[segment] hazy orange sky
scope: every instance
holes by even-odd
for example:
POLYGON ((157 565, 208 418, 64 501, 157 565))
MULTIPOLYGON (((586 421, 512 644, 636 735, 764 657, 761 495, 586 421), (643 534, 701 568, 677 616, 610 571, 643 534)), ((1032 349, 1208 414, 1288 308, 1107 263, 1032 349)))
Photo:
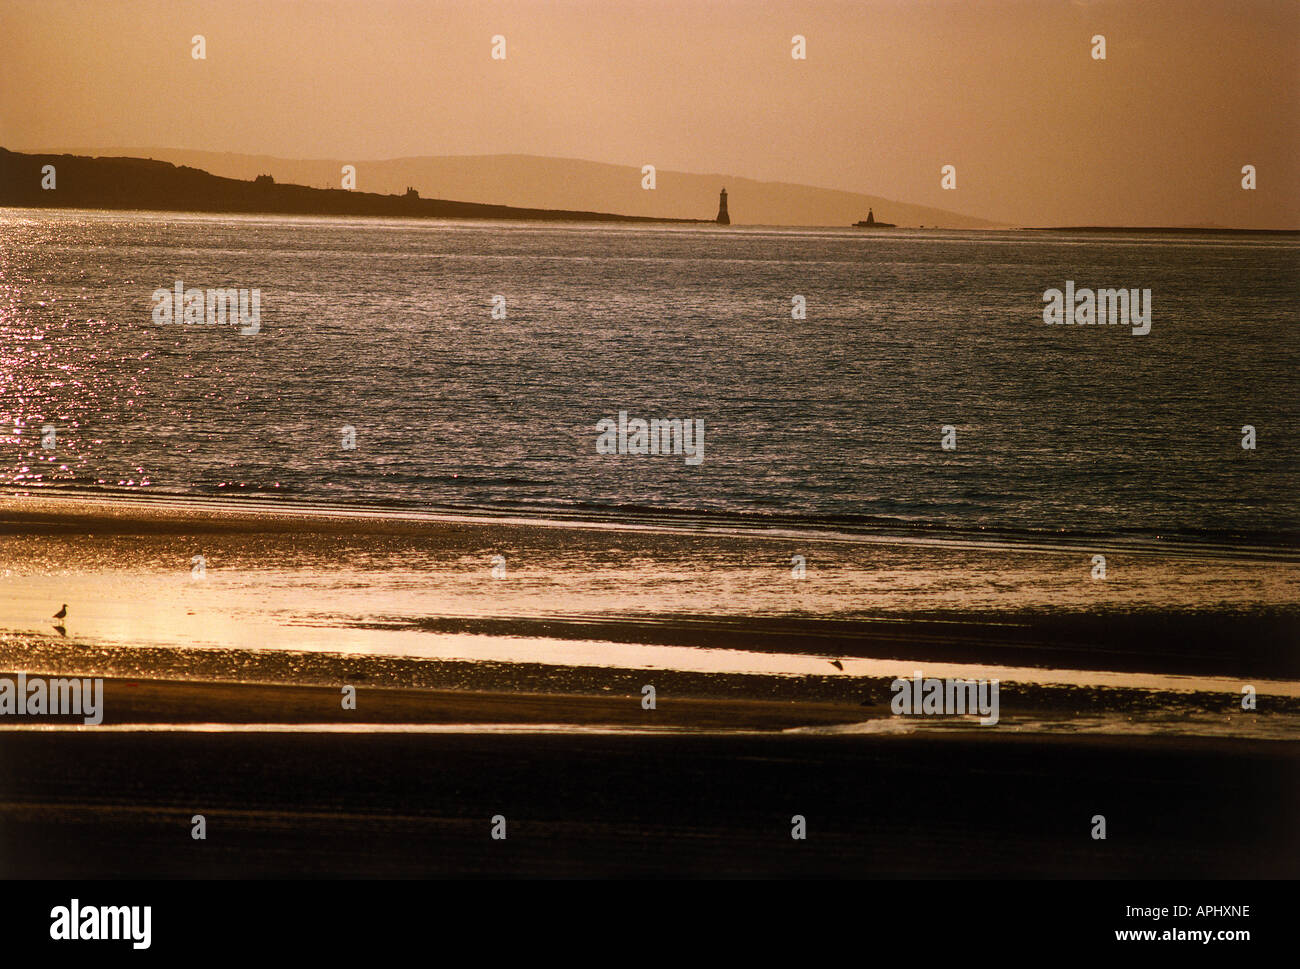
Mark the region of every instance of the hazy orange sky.
POLYGON ((275 155, 375 159, 411 155, 526 153, 795 182, 864 192, 1018 224, 1191 224, 1300 227, 1300 3, 1295 0, 1026 0, 1022 2, 712 2, 708 0, 497 2, 274 0, 0 0, 0 145, 11 148, 160 146, 275 155), (957 166, 957 190, 940 189, 940 167, 957 166), (1240 188, 1244 164, 1258 168, 1258 190, 1240 188), (790 58, 794 34, 807 36, 807 61, 790 58), (508 39, 504 62, 489 56, 495 33, 508 39), (1106 37, 1107 60, 1090 57, 1093 34, 1106 37), (192 35, 206 37, 207 60, 191 58, 192 35))

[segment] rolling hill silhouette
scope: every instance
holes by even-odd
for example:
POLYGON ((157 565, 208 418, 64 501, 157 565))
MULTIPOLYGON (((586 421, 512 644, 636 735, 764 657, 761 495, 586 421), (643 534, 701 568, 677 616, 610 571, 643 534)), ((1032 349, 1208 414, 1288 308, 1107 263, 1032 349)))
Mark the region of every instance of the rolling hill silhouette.
MULTIPOLYGON (((640 167, 525 155, 429 156, 376 161, 349 159, 295 160, 270 156, 155 148, 113 148, 111 153, 163 160, 232 178, 247 179, 269 172, 277 181, 339 189, 343 164, 353 164, 357 171, 357 188, 366 192, 398 194, 410 185, 426 196, 526 208, 616 212, 647 219, 712 220, 717 211, 719 188, 726 186, 731 198, 732 225, 849 226, 874 209, 878 219, 908 226, 956 228, 997 228, 1000 224, 940 209, 903 203, 878 196, 778 182, 766 182, 725 174, 690 174, 659 168, 655 191, 642 190, 640 167)), ((64 149, 79 154, 109 154, 108 150, 64 149)))
POLYGON ((164 161, 132 157, 90 157, 67 154, 23 154, 0 148, 0 205, 40 207, 124 209, 200 212, 528 220, 628 222, 709 222, 713 220, 676 220, 619 215, 605 212, 544 209, 421 198, 411 192, 397 195, 277 183, 267 172, 250 181, 218 176, 202 170, 164 161), (45 165, 55 166, 56 188, 42 189, 42 173, 45 165))

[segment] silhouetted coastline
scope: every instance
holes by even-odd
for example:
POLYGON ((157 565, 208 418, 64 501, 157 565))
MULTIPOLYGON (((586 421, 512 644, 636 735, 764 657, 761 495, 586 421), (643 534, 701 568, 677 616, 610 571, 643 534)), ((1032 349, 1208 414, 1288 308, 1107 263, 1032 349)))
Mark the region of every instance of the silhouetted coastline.
POLYGON ((1134 227, 1130 226, 1060 226, 1058 227, 1024 227, 1020 231, 1041 232, 1126 233, 1171 233, 1194 234, 1268 235, 1300 235, 1300 229, 1258 229, 1225 227, 1161 226, 1134 227))
POLYGON ((622 215, 602 212, 542 209, 420 198, 410 190, 402 196, 274 183, 267 175, 251 181, 220 177, 198 169, 150 159, 16 153, 0 147, 0 205, 49 208, 128 209, 194 212, 455 219, 573 221, 694 224, 712 224, 712 220, 691 220, 622 215), (42 188, 45 165, 55 166, 56 188, 42 188))

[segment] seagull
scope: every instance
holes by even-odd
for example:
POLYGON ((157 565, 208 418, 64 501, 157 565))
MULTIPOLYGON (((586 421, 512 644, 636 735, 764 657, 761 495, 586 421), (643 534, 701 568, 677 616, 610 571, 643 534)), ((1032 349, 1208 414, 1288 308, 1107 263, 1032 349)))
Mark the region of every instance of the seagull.
POLYGON ((67 614, 67 604, 63 603, 62 608, 52 617, 55 619, 61 620, 65 618, 67 614))
POLYGON ((843 670, 842 663, 838 659, 834 660, 829 660, 830 664, 839 670, 843 670))

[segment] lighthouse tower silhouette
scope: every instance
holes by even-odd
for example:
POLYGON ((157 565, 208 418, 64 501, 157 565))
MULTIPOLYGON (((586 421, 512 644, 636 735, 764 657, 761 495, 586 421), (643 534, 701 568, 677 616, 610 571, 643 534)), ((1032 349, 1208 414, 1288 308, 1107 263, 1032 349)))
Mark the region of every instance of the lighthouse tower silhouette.
POLYGON ((721 225, 730 225, 730 220, 727 205, 727 193, 724 186, 721 191, 720 196, 720 206, 715 222, 721 225))

